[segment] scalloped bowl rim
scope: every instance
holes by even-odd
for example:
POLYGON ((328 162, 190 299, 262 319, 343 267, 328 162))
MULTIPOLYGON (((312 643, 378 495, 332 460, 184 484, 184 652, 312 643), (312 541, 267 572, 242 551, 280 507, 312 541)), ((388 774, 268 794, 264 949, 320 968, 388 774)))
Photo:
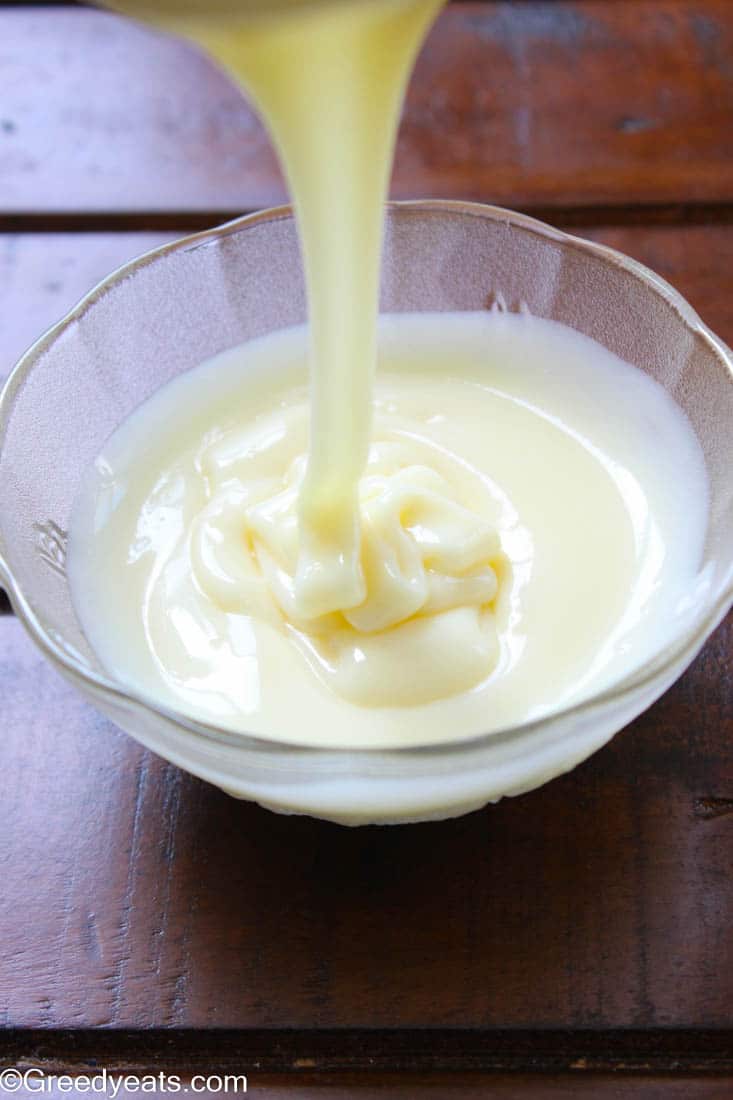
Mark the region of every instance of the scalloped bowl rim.
MULTIPOLYGON (((532 721, 446 742, 414 744, 403 747, 325 747, 242 733, 194 719, 121 682, 85 666, 50 636, 39 620, 0 551, 0 579, 16 615, 42 653, 65 674, 103 695, 139 706, 205 740, 237 747, 287 754, 393 758, 472 751, 503 740, 528 735, 543 728, 550 721, 569 720, 650 686, 677 666, 685 666, 693 658, 733 604, 733 562, 718 596, 688 628, 635 669, 606 688, 568 707, 558 709, 532 721)), ((657 273, 613 248, 566 233, 530 216, 492 205, 458 200, 428 199, 387 202, 387 209, 420 212, 452 213, 492 218, 595 255, 622 268, 650 286, 675 309, 686 326, 705 341, 724 364, 733 382, 733 354, 702 320, 685 298, 657 273)), ((14 395, 39 358, 69 326, 80 320, 101 297, 131 274, 173 251, 186 250, 239 232, 257 224, 293 218, 292 206, 282 205, 239 217, 222 224, 156 247, 123 264, 97 283, 65 316, 45 331, 20 358, 0 390, 0 453, 12 409, 14 395)))

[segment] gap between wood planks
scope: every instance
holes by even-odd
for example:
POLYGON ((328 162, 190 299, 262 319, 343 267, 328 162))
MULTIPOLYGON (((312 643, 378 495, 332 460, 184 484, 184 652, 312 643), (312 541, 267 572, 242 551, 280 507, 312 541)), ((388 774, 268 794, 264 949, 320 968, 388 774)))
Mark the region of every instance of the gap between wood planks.
POLYGON ((434 1072, 572 1073, 580 1076, 603 1072, 639 1076, 666 1073, 720 1076, 733 1073, 733 1031, 723 1030, 520 1031, 446 1030, 270 1030, 214 1031, 156 1029, 147 1031, 103 1030, 9 1030, 0 1037, 0 1065, 37 1066, 49 1072, 69 1071, 86 1072, 91 1066, 147 1072, 169 1069, 183 1074, 214 1066, 218 1072, 246 1071, 262 1073, 285 1072, 434 1072))
MULTIPOLYGON (((232 210, 214 209, 210 210, 171 210, 88 212, 34 212, 0 213, 0 233, 131 232, 138 231, 195 232, 256 212, 251 209, 232 210)), ((649 204, 568 206, 524 205, 515 208, 520 212, 562 228, 580 228, 646 226, 733 225, 733 201, 726 202, 654 203, 649 204)), ((490 196, 479 201, 491 204, 490 196)), ((463 201, 459 195, 455 201, 463 201)))

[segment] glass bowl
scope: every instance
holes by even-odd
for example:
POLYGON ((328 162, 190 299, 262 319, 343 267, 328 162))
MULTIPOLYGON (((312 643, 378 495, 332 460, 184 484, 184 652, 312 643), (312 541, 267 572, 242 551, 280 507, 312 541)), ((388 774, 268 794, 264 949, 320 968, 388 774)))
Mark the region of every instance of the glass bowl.
POLYGON ((459 202, 413 202, 388 206, 381 306, 386 311, 520 309, 569 324, 651 374, 685 410, 702 444, 711 487, 711 511, 699 581, 664 648, 609 690, 544 719, 469 740, 396 750, 324 750, 242 735, 196 722, 114 681, 100 666, 77 622, 64 573, 65 529, 80 478, 115 427, 159 386, 199 362, 245 340, 305 320, 306 306, 295 223, 288 207, 266 211, 156 249, 113 273, 30 349, 15 368, 0 399, 0 577, 22 622, 41 651, 107 716, 156 753, 233 794, 284 812, 303 813, 348 824, 399 822, 450 817, 534 788, 582 761, 655 700, 682 673, 730 606, 733 587, 733 494, 730 439, 733 422, 733 365, 730 353, 679 295, 653 272, 608 248, 569 236, 529 218, 497 208, 459 202))

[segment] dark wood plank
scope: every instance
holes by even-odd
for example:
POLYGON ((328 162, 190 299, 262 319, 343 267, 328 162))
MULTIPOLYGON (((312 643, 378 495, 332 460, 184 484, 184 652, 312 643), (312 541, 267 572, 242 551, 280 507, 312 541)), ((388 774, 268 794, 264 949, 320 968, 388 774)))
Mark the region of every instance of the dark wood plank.
MULTIPOLYGON (((547 1077, 463 1074, 457 1076, 441 1074, 419 1076, 388 1074, 318 1078, 298 1076, 276 1077, 250 1074, 247 1094, 266 1100, 417 1100, 486 1100, 486 1096, 509 1100, 729 1100, 733 1089, 733 1079, 723 1080, 660 1077, 648 1080, 625 1077, 593 1076, 584 1081, 569 1075, 547 1077)), ((222 1097, 222 1092, 215 1079, 211 1088, 200 1092, 202 1082, 196 1079, 197 1095, 207 1098, 222 1097)), ((68 1086, 59 1083, 43 1094, 57 1100, 68 1097, 68 1086)), ((130 1096, 140 1096, 139 1086, 131 1085, 129 1090, 122 1088, 116 1094, 123 1100, 130 1096)), ((157 1090, 144 1095, 160 1100, 172 1093, 157 1090)), ((226 1095, 246 1095, 234 1092, 234 1082, 226 1095)), ((106 1095, 115 1096, 110 1086, 106 1095)))
POLYGON ((730 871, 733 789, 730 742, 733 731, 732 620, 718 631, 692 669, 658 704, 585 765, 538 791, 453 822, 412 827, 347 830, 306 819, 282 818, 231 799, 138 748, 85 705, 32 648, 15 619, 0 620, 0 651, 4 728, 0 782, 3 828, 0 910, 0 1025, 7 1027, 217 1027, 516 1028, 731 1027, 733 881, 730 871))
MULTIPOLYGON (((733 5, 723 0, 554 0, 546 2, 454 4, 443 14, 426 47, 410 90, 397 161, 394 194, 475 197, 514 206, 553 206, 671 202, 729 203, 733 195, 733 5)), ((0 211, 237 211, 282 200, 282 184, 264 132, 227 79, 190 48, 104 13, 80 9, 21 8, 0 10, 0 211)))
POLYGON ((261 1078, 256 1074, 251 1077, 251 1092, 264 1100, 350 1100, 353 1096, 361 1100, 448 1100, 486 1100, 487 1096, 508 1100, 729 1100, 733 1089, 733 1079, 718 1081, 700 1078, 642 1080, 607 1076, 593 1077, 586 1081, 567 1075, 557 1077, 476 1075, 464 1074, 458 1076, 439 1074, 414 1078, 389 1074, 355 1078, 315 1080, 261 1078))
POLYGON ((733 348, 733 294, 731 290, 733 274, 733 226, 656 226, 652 227, 635 226, 631 227, 603 227, 579 230, 580 235, 599 241, 632 256, 662 275, 686 297, 713 330, 733 348))
POLYGON ((347 1080, 343 1083, 315 1083, 310 1085, 284 1081, 259 1083, 257 1077, 252 1080, 263 1100, 345 1100, 357 1097, 361 1100, 382 1100, 386 1097, 407 1100, 486 1100, 487 1096, 511 1100, 630 1100, 730 1100, 732 1082, 695 1079, 636 1081, 607 1077, 581 1082, 571 1077, 560 1078, 468 1076, 455 1080, 436 1075, 426 1079, 414 1081, 387 1076, 372 1082, 347 1080))

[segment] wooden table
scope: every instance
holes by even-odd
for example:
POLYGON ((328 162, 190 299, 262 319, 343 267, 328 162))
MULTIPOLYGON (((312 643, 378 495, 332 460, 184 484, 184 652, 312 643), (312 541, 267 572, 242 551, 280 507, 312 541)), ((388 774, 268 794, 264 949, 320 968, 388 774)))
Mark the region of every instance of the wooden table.
MULTIPOLYGON (((718 1098, 733 1097, 733 684, 731 619, 719 629, 688 673, 656 705, 586 764, 542 789, 459 820, 415 827, 348 830, 306 819, 284 818, 233 800, 140 749, 87 706, 40 657, 10 613, 0 617, 2 711, 0 831, 0 1061, 55 1069, 95 1067, 248 1072, 251 1096, 284 1097, 718 1098)), ((624 250, 660 271, 690 299, 713 329, 733 344, 733 4, 725 0, 593 0, 535 3, 453 3, 432 32, 410 91, 394 179, 394 195, 471 197, 519 207, 624 250)), ((189 48, 108 15, 78 7, 0 7, 0 368, 6 373, 22 348, 111 268, 159 241, 283 198, 282 182, 262 130, 226 79, 189 48)))

